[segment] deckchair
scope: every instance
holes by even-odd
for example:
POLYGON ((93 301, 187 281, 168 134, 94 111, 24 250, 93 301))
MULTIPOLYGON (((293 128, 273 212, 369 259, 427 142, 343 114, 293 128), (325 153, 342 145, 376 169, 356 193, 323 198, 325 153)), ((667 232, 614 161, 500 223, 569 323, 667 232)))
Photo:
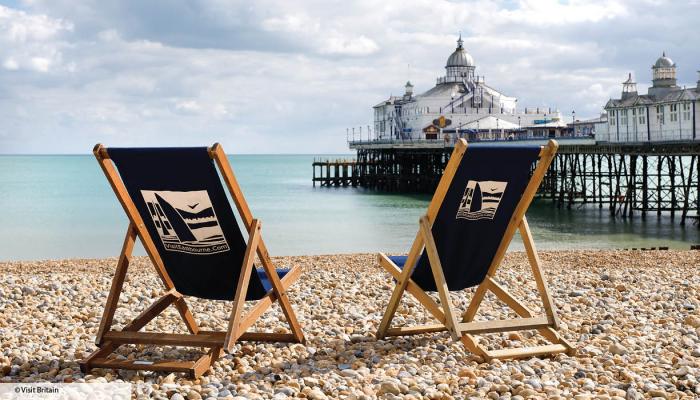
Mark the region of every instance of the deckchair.
POLYGON ((185 372, 196 378, 204 373, 225 351, 231 352, 237 341, 304 342, 304 335, 285 291, 301 275, 300 267, 277 270, 271 260, 261 235, 261 222, 253 217, 222 147, 216 143, 210 148, 106 148, 98 143, 93 152, 129 220, 128 227, 96 339, 97 350, 79 363, 85 374, 93 368, 103 368, 185 372), (164 294, 119 331, 111 328, 136 238, 140 239, 165 289, 164 294), (210 350, 195 361, 123 359, 107 358, 118 347, 125 344, 201 347, 210 350), (227 331, 205 331, 200 329, 185 301, 185 295, 204 299, 233 301, 227 331), (190 334, 181 334, 139 331, 171 304, 175 306, 190 334), (274 302, 278 302, 290 328, 290 333, 246 332, 274 302), (221 177, 225 183, 248 235, 244 238, 221 182, 221 177), (245 300, 256 300, 255 304, 243 314, 245 300), (254 267, 256 253, 263 269, 254 267))
POLYGON ((376 335, 378 340, 386 337, 448 331, 454 340, 460 340, 468 350, 488 360, 495 358, 519 358, 574 351, 572 346, 558 333, 558 321, 553 301, 549 292, 525 214, 558 148, 553 139, 545 146, 472 146, 467 150, 467 142, 461 139, 457 142, 425 215, 420 218, 418 232, 407 256, 388 256, 380 252, 378 262, 391 274, 396 284, 376 335), (517 229, 520 233, 543 306, 545 316, 537 316, 496 281, 495 274, 517 229), (510 349, 490 350, 476 341, 475 334, 512 331, 536 330, 553 344, 510 349), (440 323, 415 326, 389 327, 406 290, 440 323), (488 290, 513 310, 520 317, 514 319, 474 321, 474 318, 488 290), (450 297, 450 292, 477 286, 462 321, 458 321, 450 297), (427 293, 435 291, 438 295, 439 303, 427 293))

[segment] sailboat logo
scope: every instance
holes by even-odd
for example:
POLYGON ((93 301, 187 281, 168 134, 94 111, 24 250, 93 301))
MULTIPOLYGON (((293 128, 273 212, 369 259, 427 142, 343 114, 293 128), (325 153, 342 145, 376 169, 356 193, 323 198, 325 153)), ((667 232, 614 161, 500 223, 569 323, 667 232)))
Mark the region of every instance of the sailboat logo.
POLYGON ((195 254, 210 254, 228 251, 229 247, 218 221, 208 194, 206 190, 194 191, 156 191, 142 190, 141 193, 148 208, 151 217, 166 250, 195 254))
POLYGON ((488 219, 493 219, 501 200, 508 182, 490 181, 477 181, 469 180, 466 187, 457 212, 456 218, 471 220, 488 219))

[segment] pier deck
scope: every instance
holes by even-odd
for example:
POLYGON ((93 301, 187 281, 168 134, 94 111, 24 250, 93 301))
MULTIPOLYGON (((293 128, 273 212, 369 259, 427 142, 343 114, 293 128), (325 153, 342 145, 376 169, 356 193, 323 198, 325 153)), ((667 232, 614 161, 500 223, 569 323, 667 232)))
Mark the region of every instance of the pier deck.
MULTIPOLYGON (((612 215, 627 218, 639 214, 643 219, 649 214, 669 213, 672 218, 678 217, 681 224, 693 219, 699 228, 700 204, 700 141, 649 143, 595 143, 591 138, 559 140, 559 150, 538 193, 541 198, 550 199, 555 206, 569 208, 584 204, 594 204, 601 208, 607 207, 612 215)), ((423 140, 410 143, 395 141, 383 141, 351 142, 349 146, 357 151, 356 159, 314 160, 313 185, 343 187, 351 186, 392 192, 430 192, 434 190, 451 153, 454 144, 436 140, 428 141, 423 140)), ((499 145, 544 144, 547 139, 523 141, 495 142, 499 145)), ((494 145, 494 142, 472 142, 469 146, 494 145)))

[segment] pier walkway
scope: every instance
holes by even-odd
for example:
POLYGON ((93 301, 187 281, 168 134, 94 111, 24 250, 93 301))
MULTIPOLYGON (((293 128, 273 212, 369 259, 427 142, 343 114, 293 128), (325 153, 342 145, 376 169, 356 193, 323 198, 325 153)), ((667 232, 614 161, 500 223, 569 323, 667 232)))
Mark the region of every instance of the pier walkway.
MULTIPOLYGON (((611 215, 627 218, 638 214, 643 218, 650 214, 668 213, 682 224, 692 220, 700 229, 700 141, 671 142, 613 143, 596 142, 588 138, 557 138, 560 144, 558 153, 539 191, 540 198, 549 199, 558 208, 570 208, 585 204, 592 204, 610 209, 611 215)), ((452 151, 453 144, 436 140, 424 141, 380 141, 350 142, 350 147, 358 152, 356 159, 315 159, 313 163, 313 184, 328 187, 358 187, 391 192, 433 192, 452 151)), ((500 145, 545 144, 547 138, 523 141, 471 142, 469 146, 500 145)))

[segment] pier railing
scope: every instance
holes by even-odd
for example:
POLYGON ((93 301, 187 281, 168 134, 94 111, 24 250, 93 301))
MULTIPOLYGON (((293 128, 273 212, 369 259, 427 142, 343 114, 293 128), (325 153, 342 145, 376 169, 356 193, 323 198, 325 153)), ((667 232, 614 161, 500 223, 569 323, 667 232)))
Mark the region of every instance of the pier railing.
MULTIPOLYGON (((423 138, 417 139, 382 139, 348 140, 349 149, 368 149, 373 148, 377 149, 388 148, 414 148, 437 149, 452 149, 458 138, 454 137, 450 137, 447 139, 427 139, 423 138)), ((466 138, 470 144, 482 143, 480 144, 510 144, 514 145, 523 144, 538 144, 545 145, 550 138, 548 137, 523 136, 512 138, 476 139, 466 138)), ((554 138, 562 144, 591 145, 596 145, 595 138, 588 136, 561 136, 554 138)))
MULTIPOLYGON (((700 141, 687 142, 643 143, 604 143, 582 144, 557 138, 560 143, 559 151, 539 190, 539 198, 548 199, 558 208, 567 208, 589 204, 608 209, 611 215, 626 218, 636 215, 642 216, 668 214, 673 218, 678 217, 680 223, 685 224, 687 220, 694 221, 700 228, 700 141)), ((357 159, 314 159, 313 184, 332 187, 355 186, 392 192, 421 192, 430 193, 434 190, 453 149, 446 146, 424 147, 373 146, 369 147, 357 147, 357 159)))

